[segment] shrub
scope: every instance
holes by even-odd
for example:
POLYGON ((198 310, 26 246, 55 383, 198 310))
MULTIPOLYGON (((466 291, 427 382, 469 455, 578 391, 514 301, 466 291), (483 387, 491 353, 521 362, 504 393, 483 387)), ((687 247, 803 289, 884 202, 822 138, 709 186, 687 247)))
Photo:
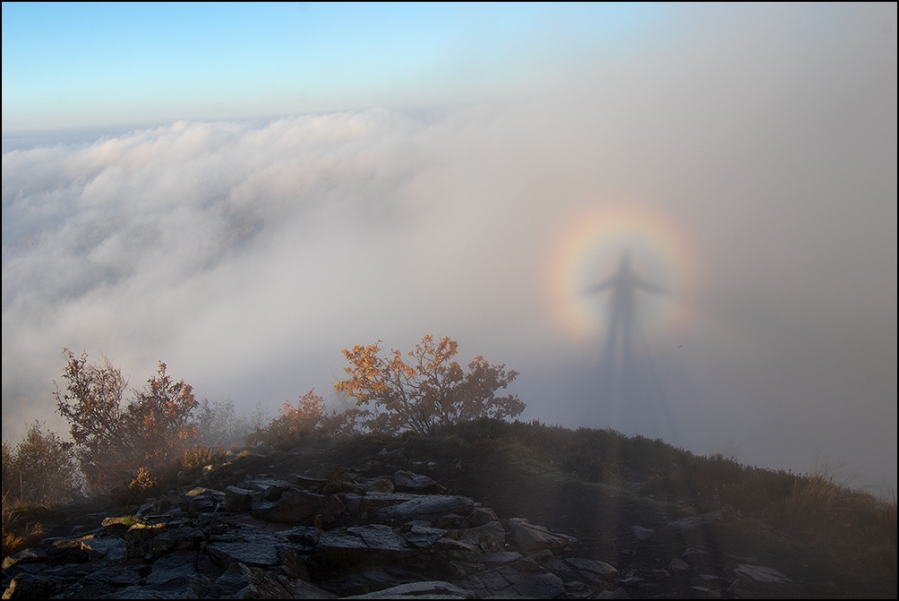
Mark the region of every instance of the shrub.
POLYGON ((310 390, 300 398, 296 407, 287 402, 283 404, 280 416, 272 420, 267 427, 258 429, 246 437, 248 444, 257 444, 262 443, 281 448, 287 448, 302 442, 308 442, 325 438, 335 438, 357 433, 358 429, 356 421, 360 412, 354 408, 341 412, 335 411, 326 407, 323 398, 310 390))
POLYGON ((432 435, 437 428, 481 418, 502 419, 519 415, 526 406, 514 395, 499 397, 495 394, 498 389, 507 387, 518 375, 515 371, 505 372, 504 365, 492 366, 479 355, 469 365, 467 374, 453 358, 457 353, 457 343, 446 336, 436 344, 429 334, 408 355, 413 360, 406 364, 399 350, 392 350, 390 358, 380 349, 380 343, 364 347, 357 344, 351 351, 344 349, 343 354, 353 366, 344 369, 350 378, 335 384, 335 389, 355 398, 358 406, 374 404, 374 411, 364 409, 360 414, 366 427, 375 432, 390 434, 411 430, 424 435, 432 435))
POLYGON ((62 376, 66 381, 65 390, 56 389, 57 409, 70 424, 79 463, 88 483, 95 492, 101 492, 121 483, 131 481, 142 467, 152 471, 163 469, 178 453, 189 447, 198 436, 196 425, 190 421, 190 415, 197 405, 191 386, 181 381, 175 383, 166 373, 166 365, 160 361, 157 376, 150 378, 144 390, 136 391, 130 404, 123 405, 123 395, 127 384, 118 369, 113 367, 104 355, 102 366, 88 365, 86 352, 77 358, 69 349, 63 349, 67 362, 62 376))
POLYGON ((28 427, 24 441, 20 443, 10 452, 7 444, 3 442, 2 481, 3 495, 21 503, 36 505, 56 505, 65 503, 81 496, 83 487, 82 477, 76 464, 72 443, 62 441, 53 431, 43 432, 43 422, 36 421, 28 427))
POLYGON ((205 398, 197 408, 195 421, 199 436, 198 442, 212 448, 227 448, 233 445, 242 444, 244 438, 254 430, 252 420, 243 415, 237 416, 232 400, 210 402, 205 398))
POLYGON ((143 503, 148 497, 152 497, 162 491, 162 485, 161 480, 152 474, 146 468, 140 467, 137 472, 137 475, 124 487, 112 490, 112 501, 119 506, 127 506, 143 503))

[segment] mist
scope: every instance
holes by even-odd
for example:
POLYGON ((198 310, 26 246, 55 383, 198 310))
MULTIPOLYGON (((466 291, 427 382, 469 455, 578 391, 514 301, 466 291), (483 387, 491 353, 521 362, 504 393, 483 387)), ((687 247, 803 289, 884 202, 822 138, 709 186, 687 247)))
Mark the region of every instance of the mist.
POLYGON ((822 460, 841 470, 847 484, 880 494, 897 486, 897 119, 896 8, 842 9, 817 21, 805 10, 680 11, 678 33, 666 30, 624 52, 604 54, 537 70, 494 93, 411 107, 412 101, 254 119, 181 120, 73 140, 71 134, 41 134, 38 142, 5 130, 2 174, 3 314, 3 438, 15 444, 35 418, 63 434, 69 428, 55 412, 53 380, 61 383, 64 346, 99 363, 103 352, 139 388, 164 360, 172 377, 190 382, 199 398, 230 399, 244 412, 261 403, 272 410, 312 389, 337 405, 333 384, 344 377, 341 349, 375 342, 407 352, 426 334, 458 340, 461 364, 479 355, 521 373, 509 390, 528 405, 521 419, 655 436, 700 454, 723 452, 751 465, 806 473, 822 460), (665 291, 657 295, 636 291, 626 307, 609 291, 589 292, 615 275, 627 251, 634 276, 665 291))

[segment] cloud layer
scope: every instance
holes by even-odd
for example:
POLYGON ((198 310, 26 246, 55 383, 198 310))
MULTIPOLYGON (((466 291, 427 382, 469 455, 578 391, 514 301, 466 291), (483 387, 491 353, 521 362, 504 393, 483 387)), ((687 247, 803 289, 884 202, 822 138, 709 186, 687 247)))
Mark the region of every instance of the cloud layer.
POLYGON ((860 13, 812 28, 794 13, 748 13, 718 29, 708 17, 683 39, 660 38, 648 49, 543 75, 505 99, 415 112, 385 109, 292 116, 265 122, 181 122, 99 139, 89 144, 20 149, 3 153, 3 437, 16 442, 34 417, 66 430, 53 411, 52 391, 64 365, 60 348, 106 354, 138 386, 165 360, 171 374, 192 384, 200 397, 233 399, 244 410, 261 401, 272 409, 314 387, 326 396, 344 372, 340 348, 376 342, 407 350, 426 333, 458 339, 464 362, 478 354, 522 373, 513 390, 529 405, 525 417, 571 426, 623 427, 598 397, 603 328, 575 337, 557 325, 552 306, 556 247, 583 217, 613 207, 638 207, 670 221, 696 253, 701 285, 685 300, 691 319, 665 331, 647 329, 639 347, 641 377, 651 381, 656 412, 632 429, 705 454, 740 447, 740 460, 781 469, 810 470, 818 454, 860 475, 857 485, 884 482, 896 488, 896 10, 860 13))

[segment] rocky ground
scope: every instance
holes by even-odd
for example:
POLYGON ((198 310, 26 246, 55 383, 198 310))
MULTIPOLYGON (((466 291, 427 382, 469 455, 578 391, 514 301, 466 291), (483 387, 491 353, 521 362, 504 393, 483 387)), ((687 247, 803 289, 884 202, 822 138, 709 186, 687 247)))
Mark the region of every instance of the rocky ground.
POLYGON ((8 557, 3 564, 4 598, 642 598, 896 598, 896 569, 882 572, 834 549, 822 549, 808 541, 799 541, 724 509, 711 510, 686 503, 672 504, 635 494, 637 485, 616 488, 582 482, 551 467, 493 448, 414 438, 381 442, 368 438, 327 448, 304 448, 287 452, 254 452, 205 469, 199 478, 125 513, 101 506, 74 508, 45 525, 50 535, 39 546, 8 557))

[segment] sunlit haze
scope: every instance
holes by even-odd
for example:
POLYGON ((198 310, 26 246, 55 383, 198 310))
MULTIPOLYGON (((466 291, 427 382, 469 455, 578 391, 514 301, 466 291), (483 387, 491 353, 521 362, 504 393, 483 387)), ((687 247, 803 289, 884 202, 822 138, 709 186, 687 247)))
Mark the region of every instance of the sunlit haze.
POLYGON ((479 355, 521 373, 510 389, 528 406, 521 419, 644 434, 702 454, 722 452, 748 464, 806 473, 822 461, 839 470, 849 485, 881 494, 897 486, 897 11, 896 4, 702 5, 12 4, 2 4, 3 439, 15 445, 35 418, 66 434, 52 394, 65 366, 63 346, 99 362, 103 353, 138 388, 166 361, 169 374, 192 384, 199 399, 228 400, 247 413, 260 402, 272 411, 312 389, 337 405, 334 383, 345 376, 341 349, 376 342, 407 351, 426 334, 456 339, 464 364, 479 355))

